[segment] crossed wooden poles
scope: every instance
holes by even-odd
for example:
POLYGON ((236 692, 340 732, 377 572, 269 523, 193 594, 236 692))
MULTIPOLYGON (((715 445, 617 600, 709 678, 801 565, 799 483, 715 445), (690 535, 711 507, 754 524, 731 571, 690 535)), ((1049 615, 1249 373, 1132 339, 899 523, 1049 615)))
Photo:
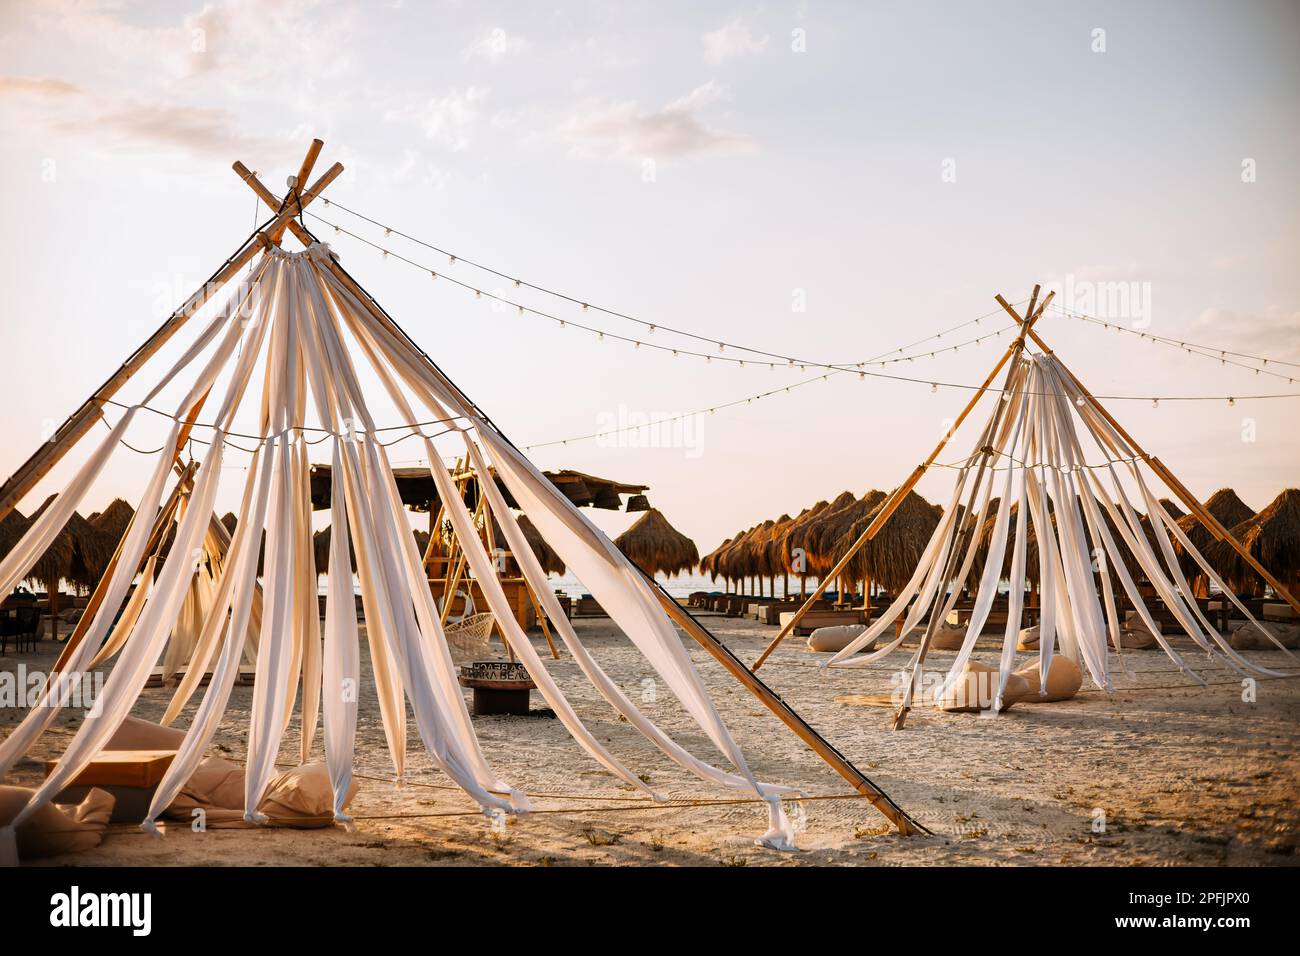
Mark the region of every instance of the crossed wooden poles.
MULTIPOLYGON (((873 520, 835 565, 821 580, 818 586, 752 665, 751 671, 757 671, 779 645, 794 629, 828 587, 844 570, 852 559, 877 533, 932 464, 991 385, 1000 370, 1022 351, 1028 339, 1047 354, 1056 355, 1034 328, 1055 295, 1052 291, 1036 306, 1041 287, 1036 284, 1024 318, 999 294, 994 299, 1019 325, 1019 333, 933 451, 887 499, 873 520)), ((1104 418, 1215 538, 1226 542, 1293 608, 1300 612, 1300 601, 1250 553, 1242 543, 1226 529, 1159 459, 1148 454, 1058 358, 1058 364, 1096 411, 1104 418)), ((939 621, 932 615, 919 651, 919 660, 923 661, 939 621)), ((895 729, 903 727, 911 696, 910 692, 895 717, 895 729)), ((980 450, 979 468, 981 476, 988 462, 989 450, 986 440, 980 450)), ((990 425, 995 425, 1000 418, 1003 406, 1001 402, 990 425)), ((969 528, 963 528, 963 535, 974 532, 969 528)), ((945 585, 951 583, 951 577, 945 577, 945 585)), ((1000 391, 1005 394, 1007 385, 1000 391)))
MULTIPOLYGON (((235 171, 275 214, 253 233, 199 290, 193 293, 103 385, 0 487, 0 520, 51 470, 103 414, 102 406, 214 295, 262 250, 277 248, 287 230, 307 247, 317 240, 300 220, 302 213, 343 171, 343 166, 336 162, 305 191, 300 190, 312 172, 324 142, 314 139, 284 198, 278 200, 242 162, 232 164, 235 171)), ((931 832, 907 813, 806 722, 734 654, 673 599, 647 574, 647 582, 666 613, 803 741, 904 834, 931 832)), ((389 329, 412 357, 427 365, 443 384, 496 428, 489 418, 433 361, 333 257, 323 257, 322 263, 381 325, 389 329)), ((196 421, 203 403, 201 399, 185 417, 186 435, 196 421)), ((224 527, 212 516, 222 533, 217 540, 227 540, 224 527)), ((97 606, 103 596, 98 589, 91 599, 97 606)), ((93 612, 82 617, 88 624, 93 612)), ((179 457, 183 440, 174 453, 179 457)))

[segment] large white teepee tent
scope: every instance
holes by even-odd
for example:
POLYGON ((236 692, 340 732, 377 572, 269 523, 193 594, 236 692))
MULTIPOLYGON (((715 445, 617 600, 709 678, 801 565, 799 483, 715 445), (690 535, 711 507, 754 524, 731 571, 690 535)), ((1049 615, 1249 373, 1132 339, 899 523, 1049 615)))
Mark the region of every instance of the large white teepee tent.
MULTIPOLYGON (((1181 628, 1209 657, 1245 675, 1284 676, 1244 659, 1209 621, 1194 597, 1174 549, 1175 541, 1231 602, 1277 647, 1297 659, 1259 623, 1203 557, 1156 496, 1142 466, 1182 499, 1211 532, 1243 553, 1283 599, 1300 609, 1296 599, 1257 563, 1157 459, 1148 456, 1062 363, 1032 328, 1051 300, 1051 293, 1035 308, 1040 291, 1036 286, 1024 319, 1001 296, 997 300, 1021 326, 1018 336, 949 432, 950 437, 987 388, 998 397, 970 455, 960 462, 952 495, 913 575, 890 606, 863 633, 828 662, 829 666, 861 668, 895 651, 915 628, 924 627, 894 724, 899 728, 912 705, 923 663, 936 634, 968 585, 976 595, 961 647, 933 697, 941 700, 961 678, 1005 577, 1008 581, 1007 620, 996 685, 981 705, 999 711, 1012 672, 1024 608, 1028 528, 1034 528, 1041 593, 1040 682, 1044 695, 1053 655, 1061 652, 1087 671, 1096 686, 1111 691, 1112 651, 1123 646, 1114 577, 1144 626, 1179 668, 1198 682, 1202 679, 1162 634, 1126 560, 1130 556, 1181 628), (973 575, 981 545, 979 530, 989 522, 993 531, 982 571, 973 575), (861 654, 902 617, 898 637, 868 654, 861 654), (1009 365, 1001 390, 989 388, 999 372, 1009 365), (1025 341, 1031 338, 1042 351, 1027 352, 1025 341)), ((874 534, 946 444, 947 439, 898 491, 825 580, 830 581, 874 534)), ((788 625, 757 662, 761 663, 789 629, 788 625)))
MULTIPOLYGON (((905 833, 921 829, 623 556, 491 423, 295 218, 343 169, 339 164, 302 192, 321 145, 315 141, 285 200, 277 200, 239 163, 235 168, 276 213, 214 277, 0 491, 0 511, 9 509, 88 429, 103 403, 199 306, 229 284, 229 296, 192 344, 139 404, 130 407, 0 566, 0 593, 7 592, 48 545, 105 466, 136 414, 173 382, 190 381, 114 561, 60 667, 75 675, 94 661, 139 568, 150 572, 127 624, 114 629, 110 647, 118 655, 98 703, 27 806, 0 833, 0 856, 15 857, 14 829, 60 792, 99 753, 132 707, 177 625, 190 630, 187 678, 167 714, 172 720, 208 670, 213 674, 177 754, 153 798, 144 826, 149 830, 195 770, 220 722, 239 668, 251 620, 261 603, 245 782, 245 818, 254 822, 301 685, 301 755, 305 761, 319 723, 339 822, 351 780, 357 704, 359 650, 349 546, 354 548, 380 707, 395 773, 404 772, 406 701, 433 762, 490 813, 527 811, 526 796, 495 774, 479 748, 421 560, 409 531, 386 451, 361 386, 362 373, 376 376, 411 432, 421 438, 447 515, 505 637, 550 707, 585 751, 620 780, 653 798, 655 792, 588 731, 517 624, 485 550, 429 432, 452 435, 479 475, 493 469, 525 514, 636 647, 735 771, 716 768, 686 751, 644 715, 586 651, 561 610, 534 553, 495 482, 482 483, 512 554, 579 668, 609 704, 669 758, 713 785, 754 793, 769 805, 769 829, 759 842, 779 849, 793 846, 793 831, 780 801, 793 789, 757 781, 718 713, 672 625, 675 620, 905 833), (259 419, 233 537, 218 562, 200 562, 206 581, 196 586, 196 562, 168 559, 154 578, 150 558, 151 531, 179 451, 212 395, 216 414, 203 414, 212 437, 176 525, 172 556, 200 554, 210 530, 226 444, 237 410, 253 402, 259 419), (318 615, 310 520, 308 432, 316 449, 331 449, 331 553, 323 634, 318 615), (287 254, 279 245, 286 228, 303 242, 303 252, 287 254), (261 529, 267 534, 259 603, 257 566, 261 529), (251 388, 259 359, 265 364, 260 396, 251 388)), ((0 776, 26 751, 59 711, 59 684, 55 685, 0 747, 0 776)))

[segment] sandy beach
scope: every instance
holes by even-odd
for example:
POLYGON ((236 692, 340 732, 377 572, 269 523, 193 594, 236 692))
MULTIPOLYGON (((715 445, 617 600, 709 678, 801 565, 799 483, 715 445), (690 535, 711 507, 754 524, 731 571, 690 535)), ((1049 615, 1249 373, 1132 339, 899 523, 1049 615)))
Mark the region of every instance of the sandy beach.
MULTIPOLYGON (((995 718, 918 709, 901 732, 890 731, 888 709, 837 702, 844 695, 887 695, 902 654, 864 671, 822 671, 801 640, 790 639, 764 667, 761 676, 834 745, 936 835, 902 837, 843 781, 693 643, 683 637, 716 702, 760 779, 799 786, 809 799, 790 806, 801 827, 798 853, 780 853, 753 846, 766 823, 763 807, 712 789, 661 756, 597 697, 566 653, 549 667, 589 728, 669 801, 655 806, 583 755, 534 691, 531 716, 474 718, 488 763, 533 799, 535 813, 514 818, 499 832, 445 776, 433 770, 412 725, 405 786, 395 788, 363 649, 363 687, 356 753, 356 831, 215 829, 200 834, 172 822, 163 841, 115 823, 97 850, 32 862, 50 865, 688 865, 697 866, 892 865, 1295 865, 1300 813, 1295 798, 1300 770, 1300 684, 1292 680, 1260 681, 1255 703, 1244 703, 1240 679, 1224 668, 1206 667, 1207 688, 1191 684, 1160 651, 1126 651, 1115 695, 1105 695, 1086 681, 1079 697, 1064 703, 1018 706, 995 718)), ((606 619, 579 619, 576 631, 598 660, 659 725, 703 759, 721 759, 667 691, 647 682, 653 673, 606 619)), ((755 658, 776 630, 750 621, 704 614, 703 621, 747 663, 755 658)), ((42 778, 41 761, 59 754, 81 717, 65 713, 5 782, 33 786, 42 778)), ((243 760, 252 688, 236 689, 210 753, 243 760)), ((0 669, 49 669, 54 647, 43 641, 37 653, 0 657, 0 669)), ((148 720, 160 717, 171 690, 151 687, 132 712, 148 720)), ((280 753, 282 767, 297 762, 297 714, 280 753)), ((23 712, 6 709, 0 716, 0 733, 7 734, 23 712)), ((978 656, 992 663, 998 638, 983 638, 978 656)), ((1281 652, 1256 652, 1254 660, 1282 668, 1281 652)), ((946 668, 951 652, 934 652, 932 668, 946 668)))

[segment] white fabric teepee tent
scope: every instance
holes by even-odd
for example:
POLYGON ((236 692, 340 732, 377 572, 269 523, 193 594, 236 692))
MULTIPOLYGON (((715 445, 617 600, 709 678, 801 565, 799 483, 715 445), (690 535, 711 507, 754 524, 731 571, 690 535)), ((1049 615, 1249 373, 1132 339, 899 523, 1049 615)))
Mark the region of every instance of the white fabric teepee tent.
MULTIPOLYGON (((1045 694, 1053 654, 1067 654, 1101 689, 1112 690, 1111 668, 1122 642, 1114 577, 1143 624, 1181 671, 1204 683, 1161 631, 1125 559, 1131 558, 1186 634, 1212 658, 1244 675, 1283 676, 1245 659, 1211 623, 1197 603, 1174 549, 1175 541, 1223 593, 1278 649, 1286 649, 1250 615, 1157 499, 1143 466, 1187 501, 1185 490, 1157 459, 1149 458, 1032 330, 1051 296, 1035 312, 1033 299, 1025 320, 998 298, 1021 326, 1020 334, 985 384, 1009 364, 1005 382, 970 455, 959 464, 951 498, 909 583, 861 635, 827 662, 832 667, 863 667, 895 651, 918 626, 925 630, 912 660, 895 726, 900 726, 911 707, 929 646, 968 585, 976 593, 960 650, 932 696, 942 700, 961 678, 998 595, 1002 578, 1008 578, 1007 619, 996 685, 981 706, 1000 711, 1013 666, 1024 609, 1028 528, 1035 530, 1041 596, 1039 688, 1045 694), (972 575, 980 549, 978 530, 991 521, 992 529, 982 572, 972 575), (860 654, 903 618, 897 637, 867 654, 860 654), (1024 350, 1027 336, 1042 347, 1038 354, 1024 350)), ((904 495, 933 456, 902 489, 904 495)), ((1271 582, 1286 599, 1295 601, 1278 583, 1271 582)))
MULTIPOLYGON (((559 606, 512 510, 493 481, 482 484, 522 572, 581 671, 608 703, 669 758, 711 784, 755 794, 769 805, 769 827, 760 844, 791 849, 795 836, 780 799, 796 791, 757 780, 710 698, 664 609, 663 596, 489 421, 340 267, 336 256, 291 218, 337 174, 338 164, 303 194, 291 180, 291 197, 249 243, 262 252, 236 255, 217 275, 223 283, 243 264, 253 264, 197 339, 138 405, 129 407, 66 487, 0 566, 0 594, 12 586, 60 528, 109 459, 136 413, 185 374, 192 379, 103 588, 103 600, 64 664, 74 674, 91 664, 143 561, 148 572, 100 700, 32 800, 0 834, 0 856, 14 858, 14 829, 56 795, 99 753, 132 707, 173 632, 180 627, 191 666, 166 718, 174 719, 210 666, 212 674, 184 740, 159 786, 143 825, 150 830, 198 765, 224 713, 257 604, 259 532, 267 531, 245 783, 245 818, 255 821, 301 686, 300 751, 305 761, 319 723, 340 823, 351 779, 360 657, 348 546, 354 547, 381 713, 396 775, 404 772, 407 702, 432 761, 490 814, 527 811, 527 797, 491 770, 473 730, 435 605, 362 384, 363 373, 376 376, 412 435, 422 440, 446 513, 509 645, 568 732, 590 756, 625 783, 657 800, 659 796, 586 728, 515 620, 488 555, 426 425, 455 438, 479 475, 494 469, 514 500, 645 658, 733 769, 716 768, 689 753, 645 716, 584 648, 559 606), (254 442, 230 547, 199 576, 192 561, 168 560, 155 577, 146 552, 151 527, 177 450, 218 382, 222 387, 208 446, 177 524, 171 555, 200 554, 210 528, 226 445, 237 412, 249 401, 259 410, 254 442), (332 550, 323 634, 318 615, 311 535, 308 436, 331 452, 332 550), (305 242, 304 252, 288 254, 277 243, 286 227, 305 242), (259 361, 265 364, 260 399, 249 390, 259 361)), ((746 685, 904 830, 921 829, 753 678, 746 685)), ((0 747, 0 776, 31 747, 63 702, 55 685, 0 747)), ((21 472, 0 493, 6 506, 21 492, 21 472)), ((296 182, 303 182, 320 147, 317 140, 296 182)), ((727 665, 730 652, 705 645, 727 665)), ((64 428, 75 442, 78 415, 64 428)))

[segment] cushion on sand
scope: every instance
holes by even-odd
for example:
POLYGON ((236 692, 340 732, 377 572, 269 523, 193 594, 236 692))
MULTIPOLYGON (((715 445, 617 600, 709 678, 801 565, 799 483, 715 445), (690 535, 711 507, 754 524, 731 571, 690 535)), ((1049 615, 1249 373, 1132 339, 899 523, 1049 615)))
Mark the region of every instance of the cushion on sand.
MULTIPOLYGON (((950 712, 975 712, 991 709, 998 685, 998 669, 972 660, 963 667, 962 676, 938 703, 940 709, 950 712)), ((1009 678, 1003 698, 1003 711, 1009 709, 1014 703, 1025 698, 1030 692, 1030 684, 1022 677, 1012 673, 1009 678)))
POLYGON ((132 750, 178 750, 185 736, 185 731, 176 728, 168 727, 139 718, 128 716, 110 738, 104 748, 109 751, 132 750))
MULTIPOLYGON (((111 816, 116 799, 105 790, 92 788, 79 805, 71 806, 47 804, 17 828, 15 836, 19 858, 27 859, 88 850, 100 844, 103 831, 111 816)), ((36 791, 30 788, 0 785, 0 826, 7 825, 21 810, 36 791)))
POLYGON ((1017 650, 1022 652, 1035 650, 1039 650, 1041 631, 1039 624, 1034 626, 1021 629, 1018 636, 1017 645, 1017 650))
MULTIPOLYGON (((1233 648, 1239 650, 1261 649, 1260 650, 1276 649, 1277 645, 1262 634, 1257 626, 1247 622, 1235 626, 1229 642, 1233 648)), ((1264 623, 1263 627, 1277 638, 1284 648, 1293 649, 1300 647, 1300 625, 1277 623, 1264 623)))
POLYGON ((1025 703, 1044 702, 1053 702, 1072 699, 1081 688, 1082 676, 1079 666, 1071 659, 1060 654, 1054 654, 1049 665, 1046 686, 1046 695, 1040 695, 1041 684, 1039 659, 1034 659, 1014 672, 1027 682, 1028 692, 1024 699, 1025 703))
POLYGON ((1130 625, 1126 625, 1120 629, 1119 638, 1119 649, 1147 649, 1156 646, 1156 637, 1144 626, 1134 627, 1130 625))
POLYGON ((955 626, 944 622, 939 625, 931 641, 931 650, 960 650, 965 640, 967 630, 966 626, 955 626))
MULTIPOLYGON (((820 652, 837 652, 842 650, 866 630, 866 625, 843 625, 822 627, 814 630, 807 640, 807 645, 810 650, 820 652)), ((869 646, 863 650, 870 650, 869 646)))
MULTIPOLYGON (((323 763, 315 762, 285 771, 273 778, 258 809, 267 816, 269 825, 294 828, 311 828, 329 826, 333 820, 333 797, 327 769, 323 763)), ((206 757, 200 764, 185 786, 169 806, 165 814, 171 819, 190 820, 194 809, 203 809, 209 822, 242 823, 244 802, 244 767, 219 757, 206 757)), ((354 779, 350 786, 345 808, 355 796, 359 783, 354 779)))

